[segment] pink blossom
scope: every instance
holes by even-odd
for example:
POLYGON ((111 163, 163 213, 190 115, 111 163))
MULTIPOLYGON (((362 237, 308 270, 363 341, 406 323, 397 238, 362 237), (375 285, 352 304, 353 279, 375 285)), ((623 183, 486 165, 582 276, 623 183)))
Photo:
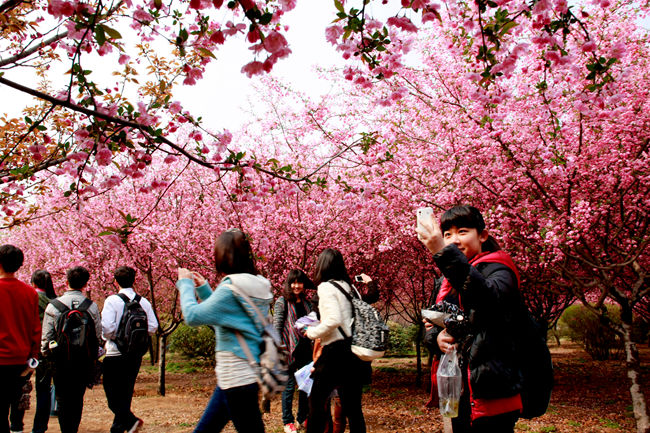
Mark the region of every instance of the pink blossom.
POLYGON ((344 33, 342 27, 338 25, 333 25, 326 28, 325 33, 326 39, 330 44, 335 45, 336 45, 339 37, 344 33))
POLYGON ((107 166, 111 163, 112 159, 112 154, 111 150, 105 147, 104 147, 97 152, 95 158, 97 162, 98 165, 103 166, 107 166))
POLYGON ((241 72, 245 74, 250 78, 254 75, 261 74, 263 71, 263 63, 258 61, 254 61, 247 64, 242 67, 241 72))
POLYGON ((276 31, 269 33, 264 41, 264 48, 270 53, 275 53, 283 49, 287 46, 287 42, 284 36, 276 31))
POLYGON ((283 11, 287 12, 294 9, 296 6, 297 0, 280 0, 280 4, 282 8, 283 11))
POLYGON ((387 24, 401 29, 408 32, 417 32, 417 28, 408 17, 392 17, 387 20, 387 24))
POLYGON ((169 164, 173 163, 173 162, 177 161, 178 158, 174 155, 170 155, 172 154, 168 155, 163 159, 164 163, 169 164))
POLYGON ((129 56, 125 54, 121 54, 118 61, 119 64, 122 65, 126 64, 130 59, 130 56, 129 56))
POLYGON ((214 33, 210 36, 210 41, 216 44, 223 44, 225 41, 224 33, 220 30, 219 31, 212 32, 214 33))
POLYGON ((58 18, 63 17, 68 17, 72 16, 74 12, 74 8, 71 3, 67 1, 55 0, 50 0, 48 7, 48 13, 58 18))

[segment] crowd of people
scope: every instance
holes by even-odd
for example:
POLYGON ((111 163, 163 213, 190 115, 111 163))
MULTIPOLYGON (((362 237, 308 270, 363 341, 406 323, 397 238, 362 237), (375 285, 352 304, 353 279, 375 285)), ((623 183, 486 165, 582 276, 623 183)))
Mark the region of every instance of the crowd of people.
MULTIPOLYGON (((512 433, 522 407, 522 383, 515 357, 512 330, 516 325, 516 311, 521 302, 518 290, 519 274, 514 264, 487 231, 481 213, 473 206, 457 206, 446 211, 438 222, 432 215, 417 226, 417 237, 432 254, 442 274, 432 294, 432 303, 447 302, 462 308, 469 318, 472 332, 460 338, 426 320, 426 343, 436 359, 453 349, 460 354, 463 385, 457 417, 452 420, 454 433, 475 432, 512 433)), ((371 362, 361 360, 351 351, 353 308, 348 296, 358 297, 372 304, 380 295, 372 279, 363 273, 356 278, 365 285, 361 294, 353 284, 340 251, 328 247, 317 258, 312 279, 301 269, 290 270, 273 308, 273 325, 288 352, 289 379, 281 396, 284 432, 341 433, 348 427, 351 433, 362 433, 367 430, 362 407, 362 388, 371 382, 371 362), (297 388, 293 373, 311 364, 312 387, 309 394, 297 388), (311 314, 317 317, 312 326, 295 326, 298 319, 311 314), (299 392, 296 416, 293 411, 295 392, 299 392)), ((119 294, 107 297, 102 312, 82 294, 90 275, 84 267, 74 267, 67 272, 68 290, 52 303, 51 278, 38 270, 31 280, 36 289, 14 278, 23 261, 22 251, 12 245, 0 246, 0 344, 0 385, 9 392, 0 392, 0 408, 4 420, 11 404, 19 399, 31 358, 48 359, 59 331, 61 311, 85 308, 95 327, 89 338, 106 344, 98 344, 94 359, 104 354, 104 387, 109 407, 115 415, 110 432, 136 432, 144 423, 130 411, 131 399, 143 352, 124 354, 115 342, 129 301, 139 301, 148 319, 148 333, 154 333, 158 325, 149 302, 134 293, 135 270, 121 266, 114 274, 119 294), (39 304, 43 322, 41 331, 39 304)), ((270 317, 273 298, 271 282, 259 274, 247 234, 234 228, 219 234, 214 245, 214 267, 221 279, 214 289, 200 273, 179 267, 177 284, 184 321, 190 326, 209 325, 215 330, 217 384, 194 432, 220 432, 230 420, 240 433, 265 432, 259 400, 261 382, 259 364, 263 348, 264 323, 252 310, 270 317)), ((86 386, 93 380, 78 367, 56 365, 53 375, 62 433, 78 431, 86 386)), ((49 369, 36 369, 37 409, 33 432, 45 431, 49 406, 42 394, 49 394, 49 369)), ((12 424, 11 431, 22 431, 22 425, 12 424)), ((8 423, 0 433, 10 431, 8 423)))
POLYGON ((25 409, 21 403, 25 387, 29 385, 33 371, 35 376, 36 406, 32 432, 41 433, 47 431, 50 414, 52 382, 55 390, 58 421, 62 433, 77 433, 81 421, 85 390, 96 383, 98 374, 103 374, 103 384, 109 408, 114 414, 110 433, 137 432, 144 423, 131 412, 131 400, 142 357, 149 346, 144 342, 139 350, 119 349, 116 343, 127 305, 135 300, 147 320, 146 335, 154 334, 158 327, 158 322, 149 302, 135 293, 133 289, 136 273, 133 268, 122 266, 113 273, 117 293, 106 298, 101 314, 97 305, 84 294, 90 277, 89 270, 79 265, 66 272, 67 289, 60 297, 55 296, 51 275, 46 270, 38 270, 33 273, 31 281, 33 287, 17 279, 15 274, 23 264, 24 256, 20 249, 12 245, 2 245, 0 249, 0 379, 0 410, 1 433, 23 433, 25 409))

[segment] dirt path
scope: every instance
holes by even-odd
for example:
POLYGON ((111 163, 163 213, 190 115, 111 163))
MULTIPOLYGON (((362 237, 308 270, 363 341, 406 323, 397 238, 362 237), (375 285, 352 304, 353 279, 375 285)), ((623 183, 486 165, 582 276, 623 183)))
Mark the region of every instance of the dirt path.
MULTIPOLYGON (((572 345, 552 349, 556 373, 556 382, 549 412, 536 420, 519 420, 516 432, 627 433, 635 430, 623 361, 593 362, 583 351, 572 345)), ((406 432, 442 432, 442 423, 437 411, 429 411, 423 408, 428 394, 424 389, 415 387, 415 359, 382 359, 373 363, 373 386, 364 395, 364 412, 369 432, 385 433, 406 432)), ((146 366, 140 372, 133 403, 134 413, 146 421, 142 432, 191 432, 199 419, 216 382, 214 372, 209 368, 189 373, 169 372, 167 379, 167 397, 157 396, 157 376, 154 368, 146 366)), ((80 433, 108 433, 112 420, 112 415, 107 406, 103 389, 99 386, 87 392, 80 433)), ((271 413, 264 416, 267 433, 282 433, 280 400, 276 398, 272 403, 271 413)), ((649 393, 648 380, 650 376, 650 351, 644 345, 641 349, 643 357, 644 392, 649 393)), ((35 402, 32 394, 32 408, 25 417, 25 433, 31 430, 35 402)), ((57 420, 54 416, 50 421, 49 432, 60 433, 57 420)), ((230 433, 236 431, 230 424, 224 431, 230 433)))

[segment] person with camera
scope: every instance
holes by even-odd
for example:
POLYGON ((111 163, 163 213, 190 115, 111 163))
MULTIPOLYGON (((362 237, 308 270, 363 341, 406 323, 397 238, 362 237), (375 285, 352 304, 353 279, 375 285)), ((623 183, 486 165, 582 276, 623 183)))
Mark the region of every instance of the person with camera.
POLYGON ((455 348, 459 354, 463 385, 458 416, 452 419, 453 433, 511 433, 522 409, 521 391, 522 383, 518 368, 514 342, 516 323, 520 303, 518 271, 509 255, 502 251, 486 229, 484 220, 480 212, 474 206, 456 206, 444 212, 439 222, 430 214, 418 220, 417 234, 419 239, 434 256, 434 260, 444 277, 436 297, 436 304, 445 301, 461 307, 470 323, 466 332, 454 332, 426 323, 427 333, 425 340, 430 343, 429 349, 438 357, 443 353, 455 348))
POLYGON ((215 241, 214 254, 215 270, 223 278, 213 291, 206 279, 196 272, 183 268, 178 268, 178 280, 176 284, 179 291, 181 307, 185 323, 190 326, 209 325, 214 328, 216 335, 216 366, 217 384, 205 410, 194 431, 195 433, 220 432, 228 422, 232 421, 237 431, 243 433, 264 433, 264 426, 258 402, 259 386, 258 372, 251 367, 243 343, 247 346, 256 362, 260 362, 263 323, 257 318, 253 319, 247 311, 253 306, 242 307, 248 303, 242 294, 246 295, 264 315, 268 315, 272 295, 270 282, 258 273, 250 243, 246 234, 237 229, 229 229, 220 234, 215 241), (237 333, 242 337, 242 344, 238 338, 237 333))

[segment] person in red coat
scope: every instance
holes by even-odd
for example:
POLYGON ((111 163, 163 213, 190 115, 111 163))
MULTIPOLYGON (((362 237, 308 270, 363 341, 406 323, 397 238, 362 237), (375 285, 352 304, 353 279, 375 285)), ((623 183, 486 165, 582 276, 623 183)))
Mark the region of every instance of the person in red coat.
POLYGON ((22 266, 24 258, 23 252, 18 248, 12 245, 1 245, 0 250, 0 433, 10 433, 8 418, 10 404, 19 397, 24 381, 20 377, 27 368, 28 359, 38 357, 40 345, 41 329, 38 306, 38 296, 34 288, 15 278, 15 273, 22 266))

